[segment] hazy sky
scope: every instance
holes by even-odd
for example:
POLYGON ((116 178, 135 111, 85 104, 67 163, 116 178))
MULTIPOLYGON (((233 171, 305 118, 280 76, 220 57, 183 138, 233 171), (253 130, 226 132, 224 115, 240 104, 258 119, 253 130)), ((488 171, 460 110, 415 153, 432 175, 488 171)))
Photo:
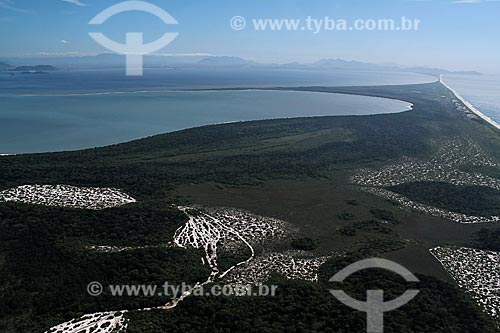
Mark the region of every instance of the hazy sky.
POLYGON ((88 36, 88 32, 99 31, 119 42, 124 42, 126 32, 144 32, 146 41, 153 41, 168 31, 180 33, 177 39, 159 52, 171 54, 190 54, 197 53, 238 56, 264 62, 310 62, 325 58, 339 58, 380 63, 397 63, 405 65, 419 65, 436 66, 454 69, 475 69, 483 71, 500 73, 500 2, 492 0, 268 0, 150 0, 149 2, 162 7, 178 21, 180 25, 166 25, 159 19, 149 13, 131 12, 116 15, 101 26, 88 26, 88 22, 102 10, 121 1, 107 0, 0 0, 0 56, 81 55, 102 53, 107 51, 88 36), (281 18, 305 20, 309 16, 316 19, 345 19, 352 23, 355 19, 376 19, 391 18, 399 21, 402 16, 421 21, 419 31, 321 31, 316 34, 310 31, 254 31, 251 19, 281 18), (247 28, 237 32, 231 28, 230 21, 233 16, 241 16, 247 19, 247 28))

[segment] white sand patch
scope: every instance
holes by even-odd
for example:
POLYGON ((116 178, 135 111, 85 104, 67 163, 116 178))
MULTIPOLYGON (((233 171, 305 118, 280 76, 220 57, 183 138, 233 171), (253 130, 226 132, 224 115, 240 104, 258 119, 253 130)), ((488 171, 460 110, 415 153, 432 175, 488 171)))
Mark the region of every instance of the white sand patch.
POLYGON ((403 207, 429 215, 448 219, 458 223, 467 224, 500 222, 500 216, 475 216, 454 212, 415 202, 401 195, 388 190, 376 188, 360 188, 360 189, 378 196, 397 202, 403 207))
MULTIPOLYGON (((225 249, 234 249, 245 245, 245 241, 255 245, 271 239, 275 240, 282 239, 292 230, 292 226, 288 223, 274 218, 260 216, 247 211, 231 208, 218 208, 193 206, 194 207, 178 207, 195 221, 197 226, 203 226, 208 224, 215 223, 216 235, 212 233, 213 239, 220 243, 225 249)), ((197 239, 195 235, 191 246, 198 248, 197 239)), ((183 229, 193 226, 188 222, 184 227, 177 231, 181 233, 183 229)), ((182 235, 174 236, 174 241, 180 237, 182 235)))
POLYGON ((116 253, 128 251, 132 251, 138 249, 142 249, 146 247, 138 247, 118 246, 111 246, 105 245, 101 246, 93 245, 92 246, 88 246, 85 248, 91 251, 105 253, 116 253))
MULTIPOLYGON (((174 243, 181 248, 191 247, 197 249, 204 249, 205 255, 201 264, 208 264, 212 271, 206 281, 197 283, 194 290, 207 284, 214 282, 216 278, 223 278, 233 270, 245 265, 254 260, 255 252, 252 244, 260 243, 267 240, 278 240, 288 234, 291 228, 286 222, 271 218, 259 216, 242 210, 227 208, 187 207, 177 207, 186 214, 189 219, 186 224, 178 229, 174 236, 174 243), (221 272, 217 262, 219 250, 223 246, 233 250, 245 245, 250 251, 250 256, 246 259, 221 272)), ((171 309, 191 294, 183 294, 182 296, 166 304, 163 308, 171 309)))
POLYGON ((176 246, 172 243, 168 243, 166 244, 151 246, 122 246, 100 245, 94 245, 86 246, 85 248, 90 251, 104 253, 116 253, 146 249, 170 248, 176 246))
POLYGON ((50 328, 46 333, 121 333, 126 332, 128 324, 124 316, 125 310, 120 312, 106 312, 90 314, 50 328))
POLYGON ((249 248, 251 253, 249 258, 231 267, 219 275, 223 278, 228 272, 237 267, 247 263, 256 255, 252 245, 258 243, 271 239, 276 240, 284 237, 291 228, 286 222, 271 218, 259 216, 245 211, 229 208, 183 207, 177 207, 189 217, 188 222, 183 226, 177 230, 174 236, 174 242, 177 246, 185 248, 190 247, 204 250, 206 263, 211 267, 212 273, 208 280, 210 283, 220 273, 217 261, 217 251, 221 246, 225 246, 225 248, 234 249, 244 246, 249 248))
POLYGON ((431 254, 438 260, 454 279, 460 287, 464 289, 483 309, 486 313, 493 317, 500 325, 500 253, 469 248, 461 247, 437 247, 430 250, 431 254))
POLYGON ((319 267, 327 261, 332 256, 316 257, 311 257, 310 255, 297 251, 291 251, 284 253, 273 253, 255 258, 249 265, 237 268, 227 275, 227 282, 242 285, 251 284, 256 285, 260 283, 264 283, 270 277, 273 272, 278 273, 289 279, 296 279, 314 282, 318 281, 318 273, 319 267))
POLYGON ((500 180, 478 173, 466 172, 459 169, 464 166, 491 167, 500 167, 499 163, 488 156, 478 145, 467 139, 460 138, 444 143, 432 159, 424 160, 404 158, 398 163, 388 165, 378 170, 368 169, 358 170, 351 180, 353 184, 359 185, 359 189, 398 202, 404 207, 415 210, 429 215, 442 217, 460 223, 473 223, 496 222, 500 221, 500 216, 491 216, 485 217, 462 214, 445 210, 415 202, 406 197, 388 190, 384 188, 414 182, 445 182, 457 186, 480 186, 489 187, 500 191, 500 180))
POLYGON ((467 139, 457 139, 443 144, 443 145, 431 160, 424 160, 405 158, 398 163, 389 165, 377 170, 365 169, 360 170, 351 178, 352 182, 358 185, 377 187, 389 187, 411 182, 432 181, 438 181, 447 182, 454 185, 466 185, 487 186, 495 189, 500 190, 500 180, 476 173, 469 173, 459 170, 461 166, 496 167, 500 167, 500 164, 487 156, 478 145, 467 139))
POLYGON ((0 202, 17 202, 40 205, 97 210, 108 208, 117 207, 136 202, 135 199, 119 190, 111 188, 96 188, 78 187, 67 185, 25 185, 0 192, 0 202))

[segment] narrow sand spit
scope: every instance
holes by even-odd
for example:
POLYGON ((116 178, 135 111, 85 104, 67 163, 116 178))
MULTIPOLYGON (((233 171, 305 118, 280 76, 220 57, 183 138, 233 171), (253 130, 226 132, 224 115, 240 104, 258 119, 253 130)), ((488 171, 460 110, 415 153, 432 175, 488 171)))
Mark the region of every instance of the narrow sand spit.
POLYGON ((498 129, 500 129, 500 124, 498 124, 489 117, 484 114, 479 110, 475 107, 468 101, 455 90, 443 81, 442 75, 441 74, 439 79, 442 84, 449 90, 453 93, 455 97, 459 100, 472 112, 484 120, 498 129))

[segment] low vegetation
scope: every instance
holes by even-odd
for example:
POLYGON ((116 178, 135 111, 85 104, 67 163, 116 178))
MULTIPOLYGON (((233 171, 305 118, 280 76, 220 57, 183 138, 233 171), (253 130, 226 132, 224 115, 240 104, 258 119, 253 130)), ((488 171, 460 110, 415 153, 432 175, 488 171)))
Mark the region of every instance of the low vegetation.
POLYGON ((489 216, 500 215, 500 191, 489 187, 479 186, 458 186, 443 182, 416 182, 403 184, 389 188, 392 191, 403 195, 414 201, 430 205, 455 212, 466 214, 482 216, 489 216))
POLYGON ((319 241, 308 237, 303 237, 305 238, 296 238, 291 241, 291 245, 294 249, 306 251, 310 251, 314 250, 318 247, 319 243, 319 241))
POLYGON ((488 251, 493 251, 500 252, 500 229, 489 229, 483 228, 474 235, 475 239, 473 243, 473 246, 480 249, 488 251))

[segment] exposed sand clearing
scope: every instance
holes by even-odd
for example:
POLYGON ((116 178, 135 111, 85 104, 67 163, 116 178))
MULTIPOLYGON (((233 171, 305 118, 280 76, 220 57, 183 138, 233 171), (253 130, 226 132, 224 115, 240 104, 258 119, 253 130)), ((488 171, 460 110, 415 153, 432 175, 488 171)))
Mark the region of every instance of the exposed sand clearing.
POLYGON ((500 253, 469 248, 461 247, 438 247, 430 250, 431 254, 439 261, 454 279, 460 287, 464 289, 479 305, 484 311, 495 319, 500 325, 500 253))
POLYGON ((434 216, 442 217, 460 223, 473 223, 500 222, 500 216, 474 216, 450 211, 415 202, 406 197, 391 191, 385 188, 406 183, 427 181, 436 182, 444 182, 458 186, 482 186, 500 190, 500 180, 478 173, 461 171, 463 166, 494 167, 500 167, 499 163, 488 156, 477 144, 466 138, 457 138, 444 143, 431 160, 425 160, 404 158, 398 163, 388 165, 380 169, 359 169, 351 179, 352 184, 358 185, 361 190, 398 202, 404 207, 434 216))
POLYGON ((127 327, 127 322, 123 315, 127 311, 123 311, 119 312, 106 312, 90 314, 53 327, 45 333, 122 333, 126 331, 127 327))
POLYGON ((318 271, 320 266, 328 260, 331 256, 318 257, 314 257, 298 251, 291 251, 284 253, 273 253, 258 257, 246 266, 238 268, 231 272, 227 277, 228 282, 242 285, 251 284, 256 285, 260 283, 264 283, 270 276, 273 272, 278 273, 289 279, 299 279, 314 282, 318 281, 318 271))
MULTIPOLYGON (((208 264, 212 271, 206 281, 197 283, 195 289, 214 282, 216 278, 222 278, 234 269, 250 262, 255 256, 255 252, 251 242, 260 242, 266 239, 275 239, 284 237, 287 232, 287 223, 276 219, 263 217, 240 210, 225 208, 187 207, 177 207, 189 217, 188 222, 177 230, 174 236, 174 243, 181 248, 191 247, 204 250, 205 254, 204 262, 208 264), (242 244, 250 249, 250 255, 247 259, 236 264, 221 272, 217 262, 217 252, 221 245, 228 247, 238 247, 242 244)), ((169 309, 174 307, 190 293, 186 293, 166 304, 164 308, 169 309)))
POLYGON ((136 202, 135 199, 119 190, 111 188, 96 188, 78 187, 67 185, 25 185, 0 192, 0 202, 18 202, 30 204, 49 206, 75 208, 97 210, 116 207, 136 202))

